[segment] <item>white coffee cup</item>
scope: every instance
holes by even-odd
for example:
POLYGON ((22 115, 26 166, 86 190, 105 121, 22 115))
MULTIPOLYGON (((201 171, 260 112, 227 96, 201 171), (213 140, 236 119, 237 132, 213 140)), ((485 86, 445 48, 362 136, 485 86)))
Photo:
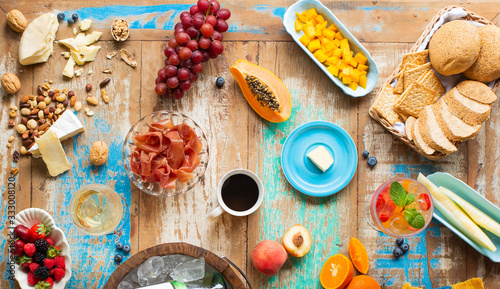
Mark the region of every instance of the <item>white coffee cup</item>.
POLYGON ((257 210, 260 206, 262 204, 264 192, 263 185, 261 181, 257 175, 251 171, 244 169, 236 169, 232 170, 225 174, 219 182, 217 189, 217 197, 219 206, 215 209, 208 215, 208 219, 212 220, 219 216, 223 213, 226 212, 234 216, 246 216, 251 214, 257 210), (249 209, 244 211, 237 211, 230 208, 226 205, 222 197, 222 188, 226 180, 230 177, 239 174, 246 175, 254 180, 258 188, 258 196, 257 200, 253 206, 249 209))

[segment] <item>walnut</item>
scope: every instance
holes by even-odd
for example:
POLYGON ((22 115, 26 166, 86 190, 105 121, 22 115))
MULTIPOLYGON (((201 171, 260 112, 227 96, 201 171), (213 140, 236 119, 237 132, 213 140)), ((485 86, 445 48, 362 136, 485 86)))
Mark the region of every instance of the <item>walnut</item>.
POLYGON ((28 25, 27 21, 25 17, 19 10, 14 9, 9 12, 8 12, 6 16, 7 18, 7 23, 14 31, 19 32, 24 31, 28 25))
POLYGON ((90 160, 93 164, 98 166, 106 163, 108 158, 108 147, 105 143, 101 141, 97 141, 91 146, 90 151, 90 155, 89 153, 90 160))
POLYGON ((21 84, 19 79, 15 74, 9 73, 5 73, 1 78, 1 82, 2 86, 7 93, 9 94, 13 94, 19 91, 21 87, 21 84))
POLYGON ((111 29, 111 33, 113 38, 117 41, 125 41, 129 36, 129 26, 127 21, 123 19, 114 19, 111 29))

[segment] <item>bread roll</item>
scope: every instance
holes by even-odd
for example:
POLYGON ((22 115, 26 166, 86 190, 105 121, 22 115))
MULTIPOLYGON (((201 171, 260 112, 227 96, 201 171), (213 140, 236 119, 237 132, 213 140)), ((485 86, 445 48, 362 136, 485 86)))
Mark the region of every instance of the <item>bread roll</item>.
POLYGON ((490 82, 500 77, 500 28, 494 25, 489 25, 478 28, 481 43, 481 47, 478 59, 476 61, 464 74, 467 78, 483 82, 490 82))
POLYGON ((464 72, 474 64, 478 57, 481 49, 479 33, 475 25, 465 20, 454 20, 445 24, 438 29, 432 37, 429 43, 429 55, 432 66, 436 71, 444 75, 449 75, 458 74, 464 72))

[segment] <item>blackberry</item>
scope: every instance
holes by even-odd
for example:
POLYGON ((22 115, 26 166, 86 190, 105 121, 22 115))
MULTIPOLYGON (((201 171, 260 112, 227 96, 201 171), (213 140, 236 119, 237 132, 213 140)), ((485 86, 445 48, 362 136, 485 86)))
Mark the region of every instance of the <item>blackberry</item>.
POLYGON ((36 269, 35 270, 33 273, 37 279, 42 280, 44 280, 48 278, 50 274, 50 271, 48 267, 44 266, 41 266, 36 269))
POLYGON ((50 245, 48 241, 44 239, 38 239, 40 240, 36 240, 34 244, 36 249, 36 251, 41 253, 46 254, 47 251, 50 245))
POLYGON ((46 259, 46 258, 45 254, 38 252, 36 252, 33 256, 32 258, 34 262, 38 263, 39 264, 43 264, 45 259, 46 259))

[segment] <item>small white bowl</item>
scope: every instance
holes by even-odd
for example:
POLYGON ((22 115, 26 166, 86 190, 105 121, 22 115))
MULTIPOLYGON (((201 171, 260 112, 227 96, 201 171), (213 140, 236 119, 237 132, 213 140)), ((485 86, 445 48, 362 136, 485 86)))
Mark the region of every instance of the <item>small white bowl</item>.
MULTIPOLYGON (((49 227, 52 229, 48 236, 54 241, 54 245, 63 251, 61 255, 65 260, 65 265, 66 265, 64 278, 58 281, 54 281, 53 289, 64 289, 72 274, 71 266, 70 248, 63 231, 56 226, 54 220, 50 214, 43 210, 38 208, 29 208, 18 213, 15 218, 14 225, 16 226, 21 224, 29 228, 38 223, 42 223, 49 227)), ((32 289, 35 287, 29 285, 27 281, 27 272, 20 269, 17 263, 15 265, 15 278, 18 282, 21 288, 32 289)))

